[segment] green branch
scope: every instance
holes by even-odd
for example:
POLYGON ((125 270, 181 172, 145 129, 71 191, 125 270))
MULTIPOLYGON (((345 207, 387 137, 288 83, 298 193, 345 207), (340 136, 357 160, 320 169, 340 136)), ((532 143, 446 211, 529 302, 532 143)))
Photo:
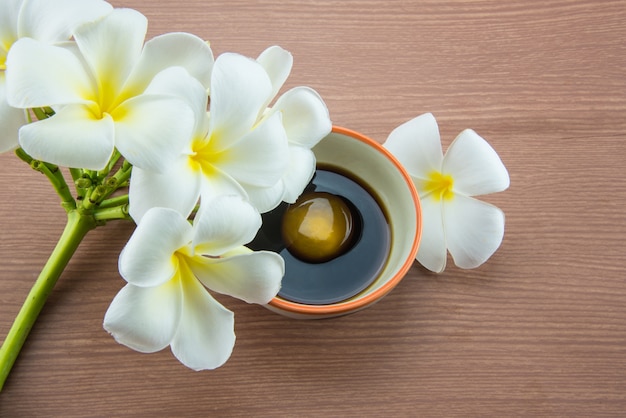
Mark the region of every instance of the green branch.
MULTIPOLYGON (((76 191, 76 198, 74 198, 62 172, 56 165, 35 159, 19 147, 15 152, 19 158, 46 176, 61 199, 61 204, 67 212, 67 224, 55 248, 30 291, 0 349, 0 392, 19 353, 47 298, 84 237, 90 230, 111 220, 131 220, 128 210, 128 194, 110 197, 117 190, 128 185, 132 169, 132 165, 126 161, 120 164, 121 153, 115 151, 106 167, 100 171, 73 168, 69 169, 76 191), (113 175, 109 174, 118 163, 119 167, 113 175)), ((34 114, 40 119, 44 119, 53 114, 51 109, 33 109, 34 114)))
POLYGON ((128 205, 129 201, 129 197, 127 193, 123 195, 117 196, 106 199, 101 202, 98 207, 100 209, 108 208, 116 206, 128 205))
POLYGON ((35 170, 43 174, 47 177, 54 189, 61 199, 61 204, 67 212, 76 208, 76 202, 66 182, 62 172, 58 166, 38 160, 34 159, 22 149, 20 148, 15 150, 15 154, 23 161, 27 163, 35 170))
POLYGON ((94 219, 98 222, 104 222, 112 220, 131 220, 128 210, 128 205, 120 205, 118 206, 109 207, 103 208, 99 208, 94 211, 94 219))
POLYGON ((82 240, 91 229, 95 228, 96 222, 93 216, 82 213, 77 210, 69 211, 66 226, 56 246, 27 297, 0 349, 0 392, 18 355, 30 331, 54 286, 72 257, 82 240))

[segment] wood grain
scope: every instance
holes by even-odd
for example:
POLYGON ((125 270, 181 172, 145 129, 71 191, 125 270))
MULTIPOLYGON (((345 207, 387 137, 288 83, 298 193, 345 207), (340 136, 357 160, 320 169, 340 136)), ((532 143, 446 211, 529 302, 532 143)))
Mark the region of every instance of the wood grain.
MULTIPOLYGON (((333 320, 301 321, 287 319, 258 307, 221 297, 236 314, 237 345, 229 362, 216 371, 196 373, 183 368, 167 350, 151 355, 137 354, 115 343, 101 327, 104 311, 123 283, 117 272, 117 255, 132 232, 131 224, 112 224, 90 233, 62 277, 31 334, 0 397, 0 416, 381 416, 623 416, 626 406, 626 180, 623 173, 626 154, 626 6, 623 1, 556 0, 552 1, 318 0, 212 1, 150 2, 143 0, 123 0, 114 6, 136 8, 150 18, 150 36, 173 31, 189 31, 210 40, 216 54, 231 50, 253 56, 275 43, 292 51, 296 61, 286 88, 304 84, 317 89, 327 101, 334 123, 362 132, 382 142, 395 126, 423 112, 436 114, 445 146, 464 128, 473 127, 497 149, 512 176, 510 190, 484 198, 504 209, 508 220, 503 245, 488 263, 473 271, 450 267, 441 275, 430 274, 416 264, 401 284, 381 302, 362 312, 333 320)), ((4 335, 62 229, 65 217, 46 181, 9 154, 0 155, 0 333, 4 335)))

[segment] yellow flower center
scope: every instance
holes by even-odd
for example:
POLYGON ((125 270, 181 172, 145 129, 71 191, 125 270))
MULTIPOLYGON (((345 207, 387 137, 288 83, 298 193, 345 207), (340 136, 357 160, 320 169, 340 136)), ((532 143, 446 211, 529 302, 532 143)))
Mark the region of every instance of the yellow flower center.
POLYGON ((98 103, 102 113, 109 113, 117 107, 118 103, 118 93, 109 80, 105 79, 100 81, 100 92, 98 100, 98 103))
POLYGON ((13 41, 12 39, 2 39, 4 40, 0 40, 0 70, 6 70, 6 61, 9 49, 11 48, 13 41))
POLYGON ((225 153, 214 149, 213 144, 214 142, 206 138, 196 138, 192 144, 192 152, 189 157, 189 162, 194 169, 200 169, 206 176, 216 172, 216 168, 215 167, 218 162, 226 157, 225 153))
POLYGON ((84 92, 83 98, 91 102, 90 109, 96 119, 101 119, 106 114, 110 115, 115 121, 119 121, 128 116, 127 106, 121 105, 127 100, 142 93, 130 87, 121 88, 119 78, 113 70, 109 70, 103 69, 96 75, 97 79, 91 89, 84 92))
POLYGON ((453 198, 454 194, 453 190, 454 181, 451 175, 445 174, 438 172, 432 172, 425 183, 424 187, 427 194, 431 195, 434 199, 438 201, 443 200, 449 200, 453 198))

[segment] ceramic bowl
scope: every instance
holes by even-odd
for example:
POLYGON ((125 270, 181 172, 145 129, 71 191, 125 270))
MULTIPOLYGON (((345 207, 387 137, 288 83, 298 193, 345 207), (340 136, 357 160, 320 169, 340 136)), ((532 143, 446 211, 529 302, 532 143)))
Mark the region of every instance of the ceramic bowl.
POLYGON ((410 177, 401 164, 379 143, 361 134, 345 128, 334 127, 331 133, 317 144, 313 149, 318 165, 340 167, 351 176, 375 192, 381 205, 387 214, 391 232, 390 249, 386 263, 377 278, 364 290, 349 299, 332 304, 316 305, 293 302, 277 296, 266 306, 270 310, 293 318, 304 319, 326 318, 353 313, 374 304, 391 291, 403 278, 414 262, 420 240, 422 225, 420 204, 418 194, 410 177))

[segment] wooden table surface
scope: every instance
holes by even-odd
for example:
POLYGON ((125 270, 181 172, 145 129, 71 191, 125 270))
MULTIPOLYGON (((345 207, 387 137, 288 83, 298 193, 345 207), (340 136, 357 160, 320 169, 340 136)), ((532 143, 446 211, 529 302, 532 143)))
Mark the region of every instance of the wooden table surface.
MULTIPOLYGON (((442 1, 434 0, 306 0, 183 0, 179 2, 120 0, 113 5, 138 9, 150 19, 149 37, 172 31, 188 31, 210 40, 216 54, 232 50, 254 57, 269 45, 278 44, 294 53, 295 65, 286 87, 308 85, 322 93, 335 124, 356 130, 382 142, 394 127, 421 113, 434 112, 446 147, 461 129, 472 127, 495 147, 510 172, 511 186, 506 192, 484 197, 506 211, 506 233, 501 247, 487 263, 474 271, 450 267, 438 276, 415 264, 400 285, 380 303, 357 314, 329 320, 305 321, 287 319, 261 307, 226 298, 219 299, 236 313, 237 344, 230 360, 219 370, 193 373, 177 362, 168 350, 149 355, 136 353, 116 343, 100 326, 107 306, 124 283, 117 271, 117 255, 134 228, 131 223, 112 223, 89 234, 47 302, 0 396, 0 416, 464 416, 623 416, 626 410, 626 185, 624 171, 626 151, 626 5, 623 0, 442 1)), ((4 338, 17 311, 63 228, 65 216, 46 180, 8 153, 0 156, 0 337, 4 338)))

